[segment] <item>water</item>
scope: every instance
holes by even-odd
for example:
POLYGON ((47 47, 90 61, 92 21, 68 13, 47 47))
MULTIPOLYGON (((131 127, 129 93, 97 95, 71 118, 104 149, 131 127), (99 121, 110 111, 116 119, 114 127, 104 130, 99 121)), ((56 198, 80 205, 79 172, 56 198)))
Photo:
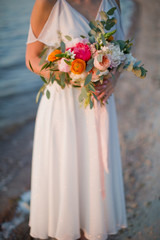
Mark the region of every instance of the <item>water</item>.
MULTIPOLYGON (((35 118, 36 112, 38 106, 35 102, 36 94, 39 88, 42 84, 40 78, 28 70, 25 65, 25 50, 28 31, 29 25, 29 20, 33 5, 35 1, 17 0, 1 0, 0 15, 0 132, 5 131, 3 129, 14 128, 20 125, 18 124, 23 124, 27 121, 35 118)), ((131 0, 122 0, 121 4, 122 12, 122 18, 124 26, 125 32, 126 32, 130 25, 130 21, 129 21, 133 8, 133 4, 131 0)))

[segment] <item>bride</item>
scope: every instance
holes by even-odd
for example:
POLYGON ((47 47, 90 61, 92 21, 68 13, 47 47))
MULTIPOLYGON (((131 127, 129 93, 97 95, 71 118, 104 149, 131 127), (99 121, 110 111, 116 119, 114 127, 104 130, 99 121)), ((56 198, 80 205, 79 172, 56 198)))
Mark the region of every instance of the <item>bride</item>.
MULTIPOLYGON (((103 81, 103 85, 98 84, 95 86, 97 98, 102 99, 104 103, 108 101, 102 108, 98 103, 92 110, 88 108, 84 109, 80 108, 77 98, 80 90, 77 88, 66 88, 62 90, 59 85, 55 83, 48 87, 51 93, 51 97, 48 101, 44 93, 40 101, 36 117, 34 135, 32 162, 31 191, 30 218, 29 217, 30 234, 33 238, 46 239, 50 237, 60 240, 75 240, 77 239, 106 240, 109 234, 116 234, 119 229, 127 227, 126 211, 120 151, 117 122, 116 110, 114 96, 114 88, 119 75, 117 72, 114 81, 111 76, 103 81)), ((117 20, 115 38, 120 39, 124 38, 123 29, 121 23, 121 19, 120 4, 118 0, 56 0, 36 0, 31 14, 29 30, 26 49, 26 66, 30 70, 29 60, 31 62, 35 73, 44 76, 47 80, 50 74, 44 68, 41 72, 40 60, 39 56, 45 45, 51 46, 57 42, 57 30, 61 30, 62 34, 77 37, 80 35, 87 35, 89 28, 88 24, 90 20, 100 18, 99 12, 102 10, 107 11, 112 7, 116 7, 115 16, 117 20)))

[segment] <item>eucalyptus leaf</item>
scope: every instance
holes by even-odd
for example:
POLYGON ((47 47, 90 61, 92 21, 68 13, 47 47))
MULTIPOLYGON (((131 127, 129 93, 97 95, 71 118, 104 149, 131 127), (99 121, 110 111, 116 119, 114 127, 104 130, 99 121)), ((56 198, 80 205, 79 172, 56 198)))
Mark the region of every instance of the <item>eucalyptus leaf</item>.
POLYGON ((62 40, 60 44, 61 48, 61 50, 64 54, 65 50, 65 44, 62 40))
POLYGON ((99 54, 97 57, 98 62, 100 62, 101 63, 103 59, 103 54, 99 54))
POLYGON ((87 64, 93 64, 94 60, 92 57, 91 59, 87 61, 87 64))
POLYGON ((53 85, 53 81, 54 82, 56 78, 54 74, 51 78, 51 81, 53 85))
POLYGON ((100 15, 102 20, 107 21, 108 17, 105 11, 100 11, 100 15))
POLYGON ((45 54, 46 56, 46 52, 48 49, 48 47, 45 47, 40 54, 39 57, 41 57, 45 54))
POLYGON ((114 7, 110 9, 107 13, 107 15, 113 15, 115 10, 118 8, 114 7))
POLYGON ((136 61, 138 62, 135 62, 133 66, 134 68, 138 66, 140 66, 138 65, 142 62, 140 61, 136 61))
POLYGON ((107 45, 106 42, 105 38, 103 34, 101 34, 101 37, 103 45, 106 46, 107 45))
POLYGON ((86 71, 87 72, 89 72, 93 67, 94 66, 92 62, 91 64, 87 64, 86 71))
POLYGON ((66 59, 63 60, 67 63, 65 64, 71 65, 71 61, 67 61, 66 59))
POLYGON ((97 70, 96 75, 99 75, 100 74, 100 70, 97 70))
POLYGON ((96 28, 96 26, 95 26, 93 21, 90 21, 89 24, 90 28, 95 30, 96 28))
POLYGON ((44 69, 48 68, 50 64, 50 63, 47 62, 47 63, 42 66, 41 71, 44 69))
POLYGON ((40 93, 44 94, 44 91, 46 87, 46 84, 42 85, 42 86, 39 90, 36 97, 36 102, 37 104, 40 96, 40 93))
POLYGON ((81 89, 81 93, 84 98, 87 98, 88 94, 87 96, 87 91, 85 87, 82 87, 81 89))
POLYGON ((72 39, 69 35, 65 35, 65 38, 69 41, 73 40, 72 39))
POLYGON ((93 101, 92 101, 90 97, 90 109, 92 109, 94 105, 93 101))
POLYGON ((92 73, 88 74, 85 80, 84 86, 85 86, 91 81, 92 77, 92 73))
POLYGON ((95 37, 94 36, 90 36, 89 38, 89 42, 92 44, 95 43, 95 37))
POLYGON ((96 91, 93 85, 89 84, 88 85, 88 89, 93 92, 95 92, 96 91))
POLYGON ((45 62, 47 57, 47 53, 45 53, 41 58, 39 64, 40 65, 41 65, 45 62))
POLYGON ((49 100, 50 96, 50 92, 47 88, 46 95, 49 100))
POLYGON ((41 78, 44 83, 48 83, 46 79, 41 75, 40 76, 41 78))
POLYGON ((34 72, 33 68, 29 59, 29 65, 32 71, 33 72, 34 72))
POLYGON ((95 99, 98 100, 97 96, 93 93, 92 93, 95 99))

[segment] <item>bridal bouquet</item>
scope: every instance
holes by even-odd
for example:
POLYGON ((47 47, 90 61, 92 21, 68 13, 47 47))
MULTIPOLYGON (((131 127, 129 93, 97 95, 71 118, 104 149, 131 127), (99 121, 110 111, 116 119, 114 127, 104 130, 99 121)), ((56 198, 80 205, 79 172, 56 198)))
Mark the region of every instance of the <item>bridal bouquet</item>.
MULTIPOLYGON (((44 64, 40 70, 47 69, 50 73, 50 79, 45 79, 42 75, 41 78, 44 83, 37 94, 36 101, 37 103, 41 93, 43 94, 48 84, 52 84, 56 81, 60 85, 62 89, 71 84, 74 87, 80 87, 81 91, 79 97, 79 102, 85 107, 89 104, 91 109, 94 105, 94 99, 98 101, 98 100, 95 94, 95 85, 98 81, 103 85, 103 80, 109 73, 114 78, 113 72, 126 70, 131 71, 138 77, 143 78, 146 76, 147 70, 141 65, 141 61, 137 61, 132 55, 131 52, 132 40, 114 40, 114 34, 116 30, 111 31, 112 27, 116 24, 116 20, 113 16, 115 9, 117 8, 113 7, 108 12, 100 11, 101 21, 97 20, 89 22, 90 30, 87 37, 82 35, 76 38, 66 35, 63 40, 61 33, 59 31, 60 40, 60 44, 57 43, 57 46, 49 47, 46 46, 43 50, 40 56, 41 58, 40 65, 44 64)), ((46 94, 47 98, 50 99, 50 92, 47 88, 46 94)), ((33 69, 30 62, 29 63, 33 72, 33 69)))

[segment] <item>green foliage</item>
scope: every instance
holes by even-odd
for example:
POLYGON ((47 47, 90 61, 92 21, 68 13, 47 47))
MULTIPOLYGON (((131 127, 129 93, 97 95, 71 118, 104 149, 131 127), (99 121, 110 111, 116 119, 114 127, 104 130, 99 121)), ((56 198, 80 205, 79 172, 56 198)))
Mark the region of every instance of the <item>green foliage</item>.
POLYGON ((69 41, 73 40, 72 39, 69 35, 65 35, 65 38, 69 41))
POLYGON ((115 10, 116 10, 116 7, 114 7, 110 9, 107 13, 107 15, 113 15, 115 10))
POLYGON ((41 78, 44 83, 48 83, 46 79, 41 75, 40 76, 41 78))
POLYGON ((92 69, 94 65, 93 64, 94 59, 90 59, 87 63, 86 71, 88 72, 92 69))
POLYGON ((65 50, 65 44, 62 40, 60 44, 61 50, 64 54, 65 50))
POLYGON ((101 63, 103 59, 103 54, 99 54, 97 58, 98 62, 100 62, 101 63))
POLYGON ((47 88, 46 95, 49 100, 50 96, 50 92, 47 88))
POLYGON ((34 72, 33 68, 29 59, 29 65, 32 71, 33 72, 34 72))
POLYGON ((92 73, 88 74, 85 80, 84 86, 85 86, 91 81, 92 77, 92 73))

